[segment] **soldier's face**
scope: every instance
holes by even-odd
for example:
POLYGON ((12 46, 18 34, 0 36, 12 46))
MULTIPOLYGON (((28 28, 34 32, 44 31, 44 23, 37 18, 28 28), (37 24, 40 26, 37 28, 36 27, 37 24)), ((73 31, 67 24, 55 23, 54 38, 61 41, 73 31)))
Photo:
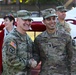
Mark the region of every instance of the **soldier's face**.
POLYGON ((64 20, 66 16, 66 12, 65 11, 61 12, 63 11, 58 11, 57 14, 59 19, 60 19, 64 20))
POLYGON ((46 27, 48 30, 52 30, 56 28, 56 17, 52 16, 54 17, 49 17, 47 18, 43 21, 46 26, 46 27))
POLYGON ((30 29, 31 25, 31 20, 30 19, 24 20, 20 18, 18 20, 18 24, 22 29, 23 30, 25 31, 30 29))

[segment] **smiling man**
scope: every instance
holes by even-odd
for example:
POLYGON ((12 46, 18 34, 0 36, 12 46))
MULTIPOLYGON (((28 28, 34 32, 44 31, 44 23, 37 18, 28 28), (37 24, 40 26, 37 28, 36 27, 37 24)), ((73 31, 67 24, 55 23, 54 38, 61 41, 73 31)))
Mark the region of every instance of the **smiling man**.
POLYGON ((34 46, 33 55, 34 59, 38 62, 40 61, 42 62, 41 66, 41 70, 39 75, 71 75, 71 66, 72 50, 73 50, 72 47, 72 40, 70 35, 66 33, 59 30, 57 30, 56 25, 56 21, 57 15, 55 14, 55 10, 51 8, 50 10, 45 10, 43 14, 43 23, 45 24, 46 28, 46 30, 37 36, 34 41, 34 46))
POLYGON ((30 18, 30 14, 27 10, 23 11, 22 12, 21 10, 17 12, 17 28, 15 28, 12 32, 7 35, 4 41, 3 49, 5 52, 5 54, 3 58, 3 71, 2 75, 30 75, 30 67, 35 67, 37 63, 32 57, 32 47, 33 43, 31 39, 27 34, 26 31, 30 29, 30 25, 32 21, 31 16, 30 18))

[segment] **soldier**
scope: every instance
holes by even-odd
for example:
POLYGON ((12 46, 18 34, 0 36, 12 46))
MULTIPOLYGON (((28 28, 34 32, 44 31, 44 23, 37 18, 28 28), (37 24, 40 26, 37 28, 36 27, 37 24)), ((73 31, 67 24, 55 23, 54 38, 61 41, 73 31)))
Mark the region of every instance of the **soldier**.
POLYGON ((4 41, 3 49, 5 52, 5 54, 3 58, 3 71, 2 75, 30 75, 30 67, 35 67, 37 63, 32 57, 32 47, 33 43, 31 39, 27 34, 26 31, 29 30, 32 19, 30 17, 30 13, 29 12, 25 10, 26 11, 19 10, 21 11, 17 11, 17 28, 14 28, 14 30, 6 36, 5 40, 4 41))
POLYGON ((66 14, 67 9, 63 6, 57 6, 56 9, 56 14, 58 15, 57 22, 57 26, 59 30, 65 31, 69 33, 70 33, 71 29, 69 25, 65 20, 66 14))
POLYGON ((43 13, 43 23, 45 24, 46 28, 46 30, 37 36, 34 41, 34 46, 33 55, 34 59, 38 62, 40 61, 42 62, 41 66, 41 70, 39 75, 71 75, 71 66, 72 50, 72 40, 70 35, 66 33, 59 30, 57 30, 56 25, 56 20, 57 16, 54 9, 51 8, 49 11, 44 10, 46 11, 43 13))
MULTIPOLYGON (((56 12, 58 16, 57 25, 58 29, 61 30, 65 31, 69 33, 70 33, 71 29, 69 25, 65 20, 66 14, 67 9, 63 6, 57 6, 56 9, 57 12, 56 12)), ((73 53, 72 60, 72 75, 76 75, 76 53, 75 55, 76 51, 76 45, 74 45, 75 43, 75 39, 72 38, 73 51, 72 49, 73 53)))

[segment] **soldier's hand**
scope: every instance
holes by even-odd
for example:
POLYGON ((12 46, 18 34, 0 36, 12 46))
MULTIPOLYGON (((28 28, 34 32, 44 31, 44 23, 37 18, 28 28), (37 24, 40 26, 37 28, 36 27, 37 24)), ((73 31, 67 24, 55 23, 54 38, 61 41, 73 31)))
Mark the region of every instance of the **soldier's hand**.
POLYGON ((37 63, 34 59, 30 59, 29 62, 31 67, 34 68, 37 66, 37 63))

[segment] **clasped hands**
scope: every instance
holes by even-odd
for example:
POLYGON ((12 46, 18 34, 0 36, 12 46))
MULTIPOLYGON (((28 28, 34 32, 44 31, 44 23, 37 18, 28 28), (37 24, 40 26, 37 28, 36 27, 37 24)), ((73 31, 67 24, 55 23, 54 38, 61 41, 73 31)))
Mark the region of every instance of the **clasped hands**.
POLYGON ((29 63, 32 68, 35 68, 37 65, 37 61, 33 60, 35 59, 31 59, 30 58, 29 63))

